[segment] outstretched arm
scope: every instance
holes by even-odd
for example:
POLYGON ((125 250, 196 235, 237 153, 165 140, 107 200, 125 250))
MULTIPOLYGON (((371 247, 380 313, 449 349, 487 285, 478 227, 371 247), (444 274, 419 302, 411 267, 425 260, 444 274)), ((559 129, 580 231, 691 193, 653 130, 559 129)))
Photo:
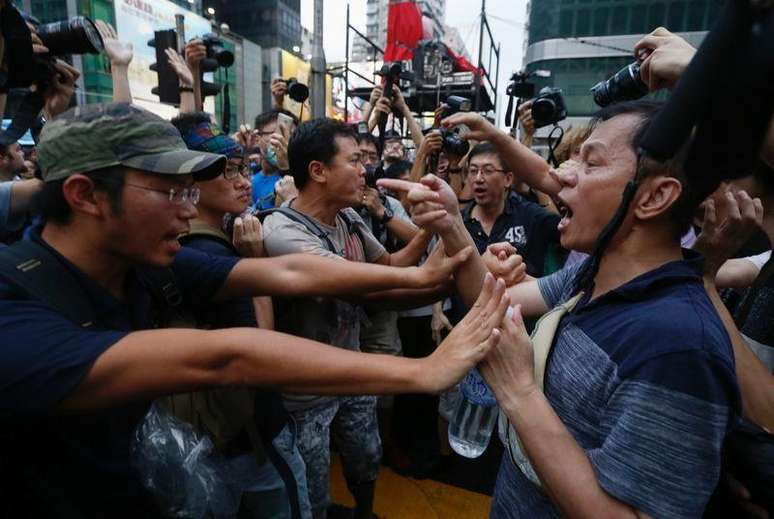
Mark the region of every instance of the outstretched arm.
POLYGON ((301 338, 266 330, 243 328, 209 331, 181 329, 156 330, 131 333, 120 340, 99 356, 76 389, 59 406, 59 412, 82 412, 114 406, 133 400, 153 398, 160 395, 211 387, 272 385, 288 391, 310 394, 372 394, 414 392, 438 392, 452 385, 473 367, 498 341, 500 336, 497 326, 505 314, 508 304, 502 282, 496 284, 490 276, 476 305, 432 355, 423 359, 413 359, 348 351, 301 338))
POLYGON ((305 296, 327 295, 332 296, 359 295, 369 292, 399 288, 431 288, 446 281, 453 272, 472 255, 472 249, 465 249, 452 257, 418 267, 399 268, 359 262, 354 262, 322 257, 311 254, 293 254, 267 258, 241 259, 232 270, 216 296, 218 300, 230 299, 235 297, 268 295, 305 296))

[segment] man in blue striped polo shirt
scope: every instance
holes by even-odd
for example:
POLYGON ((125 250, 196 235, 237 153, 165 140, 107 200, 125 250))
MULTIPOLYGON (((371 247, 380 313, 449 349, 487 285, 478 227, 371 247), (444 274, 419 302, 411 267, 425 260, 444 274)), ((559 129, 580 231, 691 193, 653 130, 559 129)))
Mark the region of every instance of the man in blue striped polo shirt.
MULTIPOLYGON (((680 248, 680 239, 696 206, 714 187, 686 178, 677 160, 664 166, 648 164, 620 228, 615 233, 590 284, 578 286, 582 263, 541 279, 517 284, 509 290, 512 302, 520 304, 523 315, 539 315, 583 292, 576 306, 559 323, 545 370, 543 390, 539 389, 532 365, 532 346, 522 327, 505 322, 501 344, 480 366, 511 426, 505 429, 506 452, 501 465, 491 511, 493 518, 580 517, 700 517, 719 478, 722 441, 740 407, 732 348, 725 329, 704 289, 701 258, 680 248)), ((472 138, 491 141, 514 173, 559 199, 563 216, 559 228, 563 248, 592 252, 603 229, 616 213, 625 187, 635 176, 639 143, 660 105, 645 101, 615 104, 599 113, 594 130, 582 147, 580 161, 555 173, 540 158, 474 114, 453 115, 445 124, 467 124, 472 138)), ((468 243, 445 187, 426 179, 424 189, 413 185, 409 198, 420 204, 413 213, 417 221, 441 233, 448 254, 468 243), (447 213, 436 210, 440 201, 447 213)), ((471 271, 478 268, 475 257, 466 271, 457 272, 458 288, 466 300, 478 290, 471 271)))

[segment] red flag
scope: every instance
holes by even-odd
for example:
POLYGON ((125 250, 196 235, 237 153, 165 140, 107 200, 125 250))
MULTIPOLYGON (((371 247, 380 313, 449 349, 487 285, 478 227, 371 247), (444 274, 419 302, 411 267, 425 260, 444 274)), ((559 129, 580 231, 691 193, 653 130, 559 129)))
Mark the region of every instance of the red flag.
POLYGON ((413 59, 413 52, 423 35, 421 11, 413 1, 404 1, 389 3, 387 41, 384 58, 385 62, 409 60, 413 59))

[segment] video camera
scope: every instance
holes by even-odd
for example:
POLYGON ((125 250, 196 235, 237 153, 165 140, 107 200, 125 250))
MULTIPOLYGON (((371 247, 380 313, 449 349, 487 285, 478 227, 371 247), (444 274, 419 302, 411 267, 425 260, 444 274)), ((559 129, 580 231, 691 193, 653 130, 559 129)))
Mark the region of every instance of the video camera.
POLYGON ((544 87, 534 99, 531 110, 531 114, 536 128, 542 127, 557 123, 567 117, 567 111, 565 102, 564 102, 561 89, 548 87, 544 87))
POLYGON ((383 87, 383 96, 391 101, 393 98, 393 94, 392 85, 398 85, 403 71, 402 62, 394 62, 390 64, 384 64, 377 74, 384 78, 383 87))
POLYGON ((647 94, 649 90, 647 86, 642 80, 640 74, 640 63, 635 62, 628 65, 606 80, 598 83, 591 88, 591 92, 595 102, 599 107, 604 107, 614 102, 629 100, 635 100, 640 98, 647 94))

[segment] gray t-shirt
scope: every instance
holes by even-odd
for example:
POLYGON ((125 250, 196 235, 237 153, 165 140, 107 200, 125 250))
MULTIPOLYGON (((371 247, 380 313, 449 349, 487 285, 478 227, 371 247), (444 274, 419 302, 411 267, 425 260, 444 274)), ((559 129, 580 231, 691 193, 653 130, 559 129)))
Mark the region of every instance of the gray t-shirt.
MULTIPOLYGON (((336 250, 330 251, 325 241, 314 234, 304 225, 280 213, 271 214, 264 221, 264 244, 267 255, 272 257, 295 253, 305 253, 347 260, 373 263, 386 252, 384 248, 371 233, 363 221, 354 210, 346 208, 336 216, 336 226, 329 226, 315 219, 309 218, 326 232, 336 250), (345 213, 350 223, 349 228, 341 213, 345 213)), ((301 297, 278 301, 276 318, 277 330, 354 351, 359 350, 359 334, 362 309, 358 306, 342 300, 322 297, 301 297)), ((285 404, 289 411, 315 406, 324 402, 326 398, 315 396, 285 395, 285 404)))

